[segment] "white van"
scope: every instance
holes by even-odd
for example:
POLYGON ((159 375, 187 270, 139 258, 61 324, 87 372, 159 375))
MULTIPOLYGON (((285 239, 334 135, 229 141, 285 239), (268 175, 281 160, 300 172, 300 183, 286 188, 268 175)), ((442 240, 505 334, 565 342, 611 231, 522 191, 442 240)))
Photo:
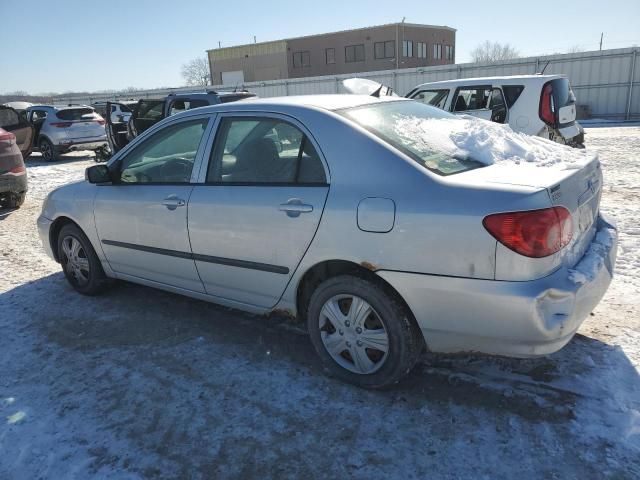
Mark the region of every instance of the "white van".
POLYGON ((557 142, 580 148, 584 147, 584 131, 576 120, 576 100, 567 78, 561 75, 537 75, 470 78, 433 82, 421 84, 408 93, 406 97, 458 114, 466 114, 500 123, 506 123, 515 131, 550 139, 557 142))

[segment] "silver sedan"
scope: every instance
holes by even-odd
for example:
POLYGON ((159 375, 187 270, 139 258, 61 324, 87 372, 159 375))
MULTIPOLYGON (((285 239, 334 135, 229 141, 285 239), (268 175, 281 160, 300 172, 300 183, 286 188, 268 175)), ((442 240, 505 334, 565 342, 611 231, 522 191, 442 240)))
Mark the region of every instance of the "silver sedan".
POLYGON ((486 164, 468 155, 450 155, 431 143, 408 138, 400 122, 464 121, 431 107, 410 100, 352 95, 325 95, 246 101, 196 109, 166 119, 145 132, 105 164, 88 168, 85 181, 63 187, 49 194, 37 223, 45 250, 61 265, 68 281, 80 294, 97 294, 114 279, 129 281, 256 313, 285 312, 306 322, 312 343, 328 370, 340 379, 370 388, 387 386, 408 373, 424 348, 434 352, 475 352, 522 357, 549 354, 565 345, 604 294, 611 280, 616 254, 616 229, 599 212, 602 173, 597 158, 573 168, 537 170, 528 165, 486 164))

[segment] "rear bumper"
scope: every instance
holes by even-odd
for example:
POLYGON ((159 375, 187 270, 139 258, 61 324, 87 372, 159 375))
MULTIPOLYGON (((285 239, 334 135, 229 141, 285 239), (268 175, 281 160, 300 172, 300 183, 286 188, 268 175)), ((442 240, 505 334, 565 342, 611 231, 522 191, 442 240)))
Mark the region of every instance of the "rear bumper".
POLYGON ((519 357, 526 357, 550 354, 562 348, 574 335, 584 320, 603 297, 611 281, 617 253, 617 231, 613 223, 600 216, 598 220, 598 232, 586 254, 572 269, 562 268, 547 277, 531 281, 513 282, 434 276, 400 272, 382 271, 377 273, 392 285, 403 297, 411 309, 423 333, 428 349, 437 352, 474 352, 519 357))
POLYGON ((26 172, 18 175, 10 174, 11 173, 0 175, 0 193, 11 192, 27 192, 27 177, 26 172))
POLYGON ((576 141, 580 140, 580 144, 584 142, 584 130, 578 122, 574 122, 573 124, 568 126, 559 128, 558 130, 560 134, 565 140, 569 141, 573 140, 576 141))
POLYGON ((89 150, 96 150, 100 148, 108 146, 106 136, 102 137, 92 138, 73 140, 63 140, 59 142, 56 148, 70 151, 89 150))

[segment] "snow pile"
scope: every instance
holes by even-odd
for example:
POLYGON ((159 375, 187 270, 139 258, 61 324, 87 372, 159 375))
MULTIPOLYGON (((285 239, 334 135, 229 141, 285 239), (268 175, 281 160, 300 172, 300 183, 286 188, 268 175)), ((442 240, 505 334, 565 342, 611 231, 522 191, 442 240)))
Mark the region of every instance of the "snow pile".
POLYGON ((598 231, 595 238, 584 256, 580 261, 573 269, 569 270, 569 279, 576 284, 583 284, 594 280, 604 264, 610 249, 616 240, 616 231, 612 229, 607 228, 598 231))
POLYGON ((435 151, 447 154, 455 158, 475 160, 487 165, 507 161, 513 162, 518 164, 522 162, 534 163, 540 166, 560 166, 566 168, 578 168, 592 159, 593 154, 537 137, 515 132, 507 125, 503 125, 467 116, 454 118, 428 119, 405 115, 396 115, 394 132, 410 149, 430 155, 435 151))

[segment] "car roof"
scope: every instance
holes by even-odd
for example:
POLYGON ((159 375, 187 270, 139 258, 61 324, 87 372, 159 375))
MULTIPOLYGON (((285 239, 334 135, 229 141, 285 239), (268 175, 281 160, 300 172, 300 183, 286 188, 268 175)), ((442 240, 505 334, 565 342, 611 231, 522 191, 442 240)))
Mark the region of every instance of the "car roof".
POLYGON ((93 109, 93 107, 88 105, 44 105, 40 104, 42 105, 33 105, 28 109, 33 109, 48 108, 58 110, 74 109, 81 108, 86 108, 93 109))
POLYGON ((402 97, 398 97, 384 96, 380 98, 366 95, 338 94, 321 94, 317 95, 288 96, 264 98, 251 98, 238 102, 229 103, 201 108, 209 108, 217 110, 223 108, 229 108, 229 106, 238 106, 244 109, 249 109, 256 106, 260 106, 262 110, 269 107, 300 106, 313 107, 330 111, 391 101, 407 101, 402 97))
POLYGON ((502 76, 482 77, 455 79, 432 82, 427 82, 416 86, 416 88, 428 85, 430 86, 445 85, 465 85, 489 83, 517 84, 526 81, 536 81, 547 82, 545 81, 561 78, 567 78, 564 75, 552 74, 545 75, 537 74, 531 75, 522 75, 502 76))

